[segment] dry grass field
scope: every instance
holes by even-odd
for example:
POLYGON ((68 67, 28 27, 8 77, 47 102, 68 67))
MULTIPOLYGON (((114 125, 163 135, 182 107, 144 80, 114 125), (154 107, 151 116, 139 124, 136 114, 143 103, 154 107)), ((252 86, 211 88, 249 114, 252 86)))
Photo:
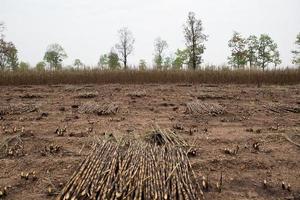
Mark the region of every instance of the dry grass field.
POLYGON ((34 85, 57 84, 109 84, 113 83, 126 84, 135 84, 158 83, 162 84, 167 83, 191 83, 198 84, 202 83, 211 84, 252 84, 256 85, 269 84, 278 84, 282 85, 293 84, 300 84, 300 72, 299 68, 270 70, 262 71, 258 69, 248 69, 232 70, 228 68, 216 69, 209 67, 208 68, 196 70, 125 70, 101 70, 97 69, 73 70, 68 69, 53 71, 37 71, 33 70, 19 71, 0 71, 0 85, 34 85))
POLYGON ((193 152, 188 157, 195 174, 197 183, 203 187, 203 176, 208 187, 203 189, 205 199, 257 199, 300 199, 300 148, 297 144, 300 140, 300 85, 270 85, 266 86, 225 84, 153 84, 55 85, 0 86, 0 191, 6 191, 5 199, 55 199, 91 149, 94 142, 110 139, 118 141, 122 138, 133 138, 137 140, 144 140, 146 135, 158 127, 172 132, 192 146, 193 152), (222 187, 220 192, 216 185, 219 180, 222 173, 222 187))

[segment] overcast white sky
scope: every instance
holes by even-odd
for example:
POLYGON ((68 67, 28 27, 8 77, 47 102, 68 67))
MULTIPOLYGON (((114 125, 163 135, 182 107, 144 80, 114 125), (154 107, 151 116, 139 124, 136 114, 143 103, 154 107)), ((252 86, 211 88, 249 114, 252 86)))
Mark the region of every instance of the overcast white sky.
POLYGON ((132 31, 136 40, 134 52, 129 59, 129 64, 137 64, 140 59, 146 59, 147 63, 151 64, 153 59, 154 39, 159 36, 167 41, 169 45, 168 54, 173 52, 178 48, 184 48, 183 26, 189 11, 195 12, 197 17, 203 20, 204 32, 209 35, 206 45, 207 49, 204 54, 204 63, 215 64, 222 64, 226 62, 229 52, 227 44, 234 30, 245 35, 267 33, 278 43, 283 65, 290 65, 292 56, 290 52, 294 47, 295 36, 300 32, 300 0, 147 0, 26 0, 0 0, 0 21, 4 21, 6 25, 6 39, 14 42, 18 49, 20 59, 34 65, 41 60, 48 45, 52 43, 58 43, 63 46, 69 57, 64 63, 71 64, 75 58, 81 59, 85 64, 94 65, 98 62, 100 54, 109 52, 118 40, 117 31, 122 27, 126 26, 132 31))

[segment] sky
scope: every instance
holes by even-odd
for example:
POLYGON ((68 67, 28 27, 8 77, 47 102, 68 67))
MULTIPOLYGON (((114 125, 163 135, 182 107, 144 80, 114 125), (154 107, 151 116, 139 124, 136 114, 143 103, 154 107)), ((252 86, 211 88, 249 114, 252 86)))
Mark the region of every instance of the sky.
POLYGON ((59 43, 65 50, 69 57, 63 63, 70 66, 77 57, 87 65, 96 65, 101 54, 108 53, 118 41, 118 30, 124 27, 129 27, 135 38, 134 51, 129 57, 129 64, 134 65, 138 64, 140 59, 145 59, 147 63, 151 65, 154 57, 154 41, 158 36, 167 41, 169 47, 165 55, 171 55, 179 48, 184 48, 183 25, 186 21, 189 11, 195 12, 197 18, 202 20, 205 34, 209 35, 203 58, 205 64, 221 65, 227 62, 227 57, 231 54, 227 43, 235 30, 247 38, 250 34, 258 35, 268 33, 278 45, 282 61, 282 66, 291 65, 292 56, 291 52, 295 47, 296 36, 300 31, 300 0, 147 0, 23 0, 0 0, 0 21, 4 22, 6 27, 5 34, 5 39, 14 43, 18 50, 19 59, 33 65, 42 60, 48 44, 59 43))

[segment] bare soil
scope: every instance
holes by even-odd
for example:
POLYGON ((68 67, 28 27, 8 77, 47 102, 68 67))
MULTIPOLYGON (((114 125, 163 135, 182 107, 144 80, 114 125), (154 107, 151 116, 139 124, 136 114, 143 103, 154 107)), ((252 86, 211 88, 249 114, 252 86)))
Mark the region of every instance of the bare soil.
POLYGON ((290 141, 300 144, 300 86, 265 86, 258 88, 252 85, 178 85, 174 84, 164 85, 125 85, 113 84, 111 85, 62 85, 36 86, 14 86, 0 87, 0 191, 7 186, 7 194, 4 199, 54 199, 92 147, 93 141, 110 137, 120 138, 125 136, 141 139, 155 127, 172 130, 194 147, 197 155, 190 157, 190 161, 201 185, 203 176, 207 177, 210 187, 204 194, 207 199, 235 199, 239 200, 248 199, 300 199, 300 147, 290 141), (86 112, 78 112, 84 104, 98 105, 97 109, 104 107, 106 111, 86 112), (223 177, 222 192, 216 190, 216 183, 220 180, 221 172, 223 177), (282 182, 290 186, 290 191, 282 188, 282 182), (193 108, 200 104, 206 107, 199 107, 193 112, 193 108), (187 103, 196 102, 191 104, 187 110, 187 103), (239 150, 234 152, 238 145, 239 150), (266 186, 262 183, 266 180, 266 186), (291 138, 289 142, 286 137, 291 138), (110 108, 114 109, 111 113, 110 108))

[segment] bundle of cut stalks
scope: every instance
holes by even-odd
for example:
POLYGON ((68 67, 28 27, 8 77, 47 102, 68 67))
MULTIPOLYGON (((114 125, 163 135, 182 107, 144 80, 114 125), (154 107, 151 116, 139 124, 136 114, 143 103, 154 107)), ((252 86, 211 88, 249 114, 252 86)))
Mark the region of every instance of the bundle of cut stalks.
POLYGON ((37 111, 37 107, 33 105, 19 104, 14 104, 16 105, 0 106, 0 116, 3 115, 12 114, 12 115, 16 114, 20 114, 33 112, 37 111))
POLYGON ((69 85, 65 85, 64 87, 64 91, 67 92, 74 92, 79 91, 85 89, 83 87, 79 86, 69 85))
POLYGON ((25 93, 27 94, 23 94, 19 96, 20 98, 27 99, 42 98, 44 98, 39 94, 33 94, 25 93))
POLYGON ((81 93, 75 97, 80 98, 86 98, 86 99, 90 98, 94 98, 98 96, 98 92, 85 92, 81 93))
POLYGON ((116 104, 112 103, 105 103, 100 105, 100 104, 89 102, 90 103, 86 103, 80 106, 78 112, 79 110, 79 113, 91 114, 104 115, 116 114, 118 112, 119 108, 116 104))
POLYGON ((186 112, 192 114, 207 114, 215 116, 216 115, 220 115, 224 113, 225 111, 224 107, 220 105, 217 103, 208 103, 197 100, 198 101, 193 101, 186 104, 187 108, 186 112))
POLYGON ((97 144, 93 150, 81 164, 77 171, 73 175, 56 200, 93 199, 112 199, 110 200, 119 199, 130 200, 134 199, 139 200, 160 200, 164 199, 183 200, 194 200, 203 199, 203 194, 199 185, 197 184, 196 179, 190 164, 188 158, 181 148, 171 145, 160 146, 142 142, 123 140, 119 143, 107 142, 97 144))
POLYGON ((289 112, 296 113, 300 113, 300 106, 296 105, 280 104, 271 104, 267 106, 270 111, 278 113, 289 112))
POLYGON ((149 134, 147 134, 145 138, 147 142, 157 145, 166 145, 164 144, 173 145, 178 147, 182 147, 189 146, 187 142, 180 137, 174 132, 169 130, 161 130, 160 128, 156 128, 154 131, 149 134))
POLYGON ((145 90, 140 90, 142 91, 134 91, 130 93, 128 93, 128 97, 129 96, 132 98, 136 98, 137 97, 138 98, 146 96, 146 94, 147 94, 145 90))

